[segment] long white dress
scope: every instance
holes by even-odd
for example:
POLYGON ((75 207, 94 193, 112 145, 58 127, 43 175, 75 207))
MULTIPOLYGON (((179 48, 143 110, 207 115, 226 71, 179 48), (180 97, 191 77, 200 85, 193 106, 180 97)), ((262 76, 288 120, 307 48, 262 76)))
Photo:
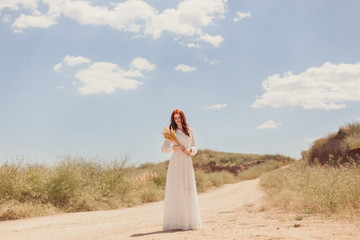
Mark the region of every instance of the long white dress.
POLYGON ((197 192, 194 172, 191 157, 197 153, 197 149, 194 136, 192 131, 190 128, 190 137, 185 134, 180 130, 176 131, 178 141, 186 148, 192 148, 191 156, 188 155, 179 150, 172 151, 173 142, 167 139, 166 138, 162 146, 162 152, 167 153, 173 152, 170 158, 169 164, 167 172, 165 197, 164 206, 163 230, 168 230, 179 229, 183 230, 200 229, 202 225, 198 204, 197 192))

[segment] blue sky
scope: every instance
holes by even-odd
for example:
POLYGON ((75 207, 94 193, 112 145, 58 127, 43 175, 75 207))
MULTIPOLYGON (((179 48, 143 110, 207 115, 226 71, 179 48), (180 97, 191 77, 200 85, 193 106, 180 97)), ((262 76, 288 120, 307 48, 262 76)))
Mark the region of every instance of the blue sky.
POLYGON ((162 126, 168 126, 172 110, 179 108, 183 110, 194 133, 199 148, 242 153, 278 153, 298 158, 302 150, 307 150, 313 139, 325 136, 347 123, 360 120, 360 25, 360 1, 237 1, 215 0, 162 1, 134 0, 116 1, 38 0, 0 0, 0 159, 5 160, 20 155, 36 161, 55 162, 61 155, 68 154, 109 158, 129 155, 133 164, 166 160, 170 157, 161 153, 162 126))

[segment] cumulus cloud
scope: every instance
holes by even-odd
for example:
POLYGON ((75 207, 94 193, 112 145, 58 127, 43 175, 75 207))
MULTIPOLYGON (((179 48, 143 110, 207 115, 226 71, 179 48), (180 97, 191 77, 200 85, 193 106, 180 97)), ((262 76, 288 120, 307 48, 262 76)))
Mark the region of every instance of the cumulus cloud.
POLYGON ((175 70, 185 72, 189 72, 194 71, 198 68, 194 67, 192 67, 184 64, 180 64, 174 68, 175 70))
POLYGON ((221 109, 227 107, 227 104, 216 104, 214 105, 208 106, 207 109, 215 110, 216 108, 216 110, 221 109))
POLYGON ((204 33, 203 35, 202 33, 198 40, 207 42, 214 46, 214 47, 218 47, 222 42, 225 39, 219 35, 213 36, 209 34, 204 33))
POLYGON ((54 64, 53 70, 56 72, 60 73, 62 68, 63 63, 61 63, 63 62, 59 63, 55 65, 54 64))
POLYGON ((258 129, 263 129, 276 128, 280 126, 281 125, 283 124, 280 122, 274 122, 273 120, 269 120, 265 122, 259 126, 255 127, 258 129))
POLYGON ((93 62, 89 59, 84 57, 76 57, 68 55, 59 63, 54 66, 53 70, 57 72, 66 64, 71 67, 81 64, 88 64, 76 72, 74 77, 78 79, 81 84, 79 87, 76 81, 71 84, 77 86, 77 90, 81 95, 105 93, 108 94, 115 93, 117 89, 128 90, 133 90, 143 83, 135 79, 145 77, 140 71, 149 71, 155 68, 155 65, 151 63, 146 59, 142 58, 135 58, 130 64, 130 68, 126 70, 118 66, 117 64, 109 62, 93 62))
POLYGON ((140 70, 144 70, 149 71, 155 69, 155 64, 151 64, 147 59, 138 57, 139 58, 135 58, 131 63, 131 66, 135 68, 140 70))
POLYGON ((2 0, 0 3, 0 14, 3 9, 7 9, 16 11, 21 9, 30 10, 35 13, 38 6, 38 0, 2 0))
MULTIPOLYGON (((135 33, 137 37, 140 36, 150 36, 157 40, 164 32, 169 32, 175 35, 176 39, 182 38, 188 41, 195 42, 199 41, 206 42, 215 47, 219 46, 224 39, 219 35, 211 35, 203 31, 204 29, 215 25, 217 21, 224 18, 227 6, 227 0, 184 0, 178 3, 177 8, 168 8, 160 11, 153 7, 143 0, 127 0, 116 3, 111 3, 107 5, 93 5, 90 1, 68 0, 3 0, 0 4, 0 10, 7 8, 13 11, 22 11, 30 9, 32 15, 25 15, 21 13, 20 17, 16 19, 12 25, 15 32, 21 32, 23 29, 32 27, 47 28, 57 23, 60 17, 67 17, 81 24, 92 25, 99 25, 108 26, 117 30, 135 33), (46 12, 39 10, 39 4, 47 5, 46 12)), ((192 47, 198 46, 194 43, 187 46, 192 47)))
POLYGON ((248 12, 244 12, 238 11, 234 14, 236 14, 235 18, 232 19, 234 20, 232 21, 237 22, 245 18, 251 18, 251 14, 248 10, 248 12))
POLYGON ((12 25, 17 31, 15 32, 22 32, 22 29, 28 28, 30 27, 47 28, 51 26, 52 25, 56 24, 55 17, 53 16, 42 15, 36 16, 32 16, 21 14, 20 17, 17 18, 12 25))
POLYGON ((193 43, 189 43, 186 45, 190 48, 200 48, 201 46, 199 44, 193 43))
POLYGON ((91 60, 87 58, 83 57, 79 56, 81 57, 76 57, 69 55, 68 55, 64 58, 63 62, 70 66, 71 67, 81 64, 86 63, 86 64, 90 64, 91 62, 91 60))
POLYGON ((299 74, 294 74, 291 72, 285 72, 283 75, 277 74, 270 76, 262 82, 262 86, 265 91, 262 96, 259 96, 251 106, 257 108, 268 106, 276 108, 283 106, 300 106, 306 109, 320 109, 329 110, 345 108, 346 106, 345 102, 350 101, 360 101, 360 63, 352 64, 335 64, 327 62, 319 67, 312 67, 299 74))
POLYGON ((73 67, 77 65, 84 64, 90 64, 91 62, 91 60, 87 58, 83 57, 77 57, 69 55, 67 55, 60 63, 56 64, 53 68, 54 71, 59 73, 60 72, 62 71, 64 65, 66 65, 70 67, 73 67))

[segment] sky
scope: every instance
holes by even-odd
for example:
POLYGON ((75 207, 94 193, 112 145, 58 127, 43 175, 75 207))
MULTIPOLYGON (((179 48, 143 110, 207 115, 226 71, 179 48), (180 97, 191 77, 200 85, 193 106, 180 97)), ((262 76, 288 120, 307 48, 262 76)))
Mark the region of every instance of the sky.
POLYGON ((300 159, 302 151, 308 149, 314 140, 337 130, 340 126, 360 120, 360 1, 320 0, 315 1, 255 0, 169 0, 165 1, 143 0, 102 1, 97 0, 0 0, 0 162, 22 156, 33 161, 52 163, 69 154, 109 159, 129 157, 131 164, 165 161, 171 156, 161 153, 162 127, 169 125, 171 112, 175 109, 183 110, 195 137, 198 148, 237 153, 281 154, 300 159))

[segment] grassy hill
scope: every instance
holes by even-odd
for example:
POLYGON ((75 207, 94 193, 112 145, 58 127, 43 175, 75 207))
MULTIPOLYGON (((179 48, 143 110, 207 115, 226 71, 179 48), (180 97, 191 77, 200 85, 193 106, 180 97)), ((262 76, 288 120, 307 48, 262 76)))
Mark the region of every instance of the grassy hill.
POLYGON ((310 149, 302 153, 303 158, 310 164, 320 163, 322 165, 326 164, 329 165, 336 166, 348 164, 360 163, 360 123, 351 123, 341 127, 339 129, 336 133, 331 133, 327 136, 316 140, 310 149))
POLYGON ((193 159, 194 169, 201 169, 206 172, 228 171, 232 173, 236 176, 252 167, 271 161, 278 162, 279 165, 284 165, 294 161, 292 158, 278 154, 274 155, 268 155, 248 154, 236 153, 220 152, 209 150, 199 150, 197 154, 193 159))

